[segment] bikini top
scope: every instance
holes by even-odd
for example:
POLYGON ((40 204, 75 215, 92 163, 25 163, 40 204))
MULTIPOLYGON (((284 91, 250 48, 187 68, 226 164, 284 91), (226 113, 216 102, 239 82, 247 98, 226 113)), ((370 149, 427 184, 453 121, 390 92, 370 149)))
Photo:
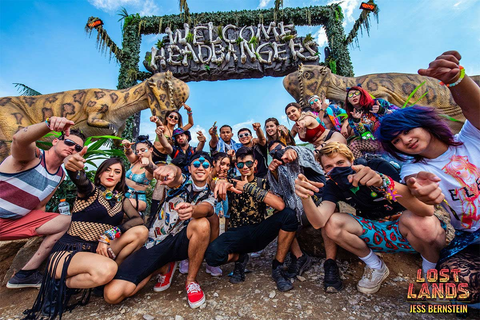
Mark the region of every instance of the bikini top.
POLYGON ((300 140, 306 142, 313 143, 322 135, 325 130, 325 128, 321 125, 319 124, 318 126, 312 129, 307 129, 306 132, 304 139, 299 136, 300 140))
POLYGON ((126 172, 126 178, 131 180, 137 183, 138 184, 149 185, 151 180, 147 179, 146 176, 146 172, 140 173, 142 174, 134 174, 131 169, 133 166, 126 172))

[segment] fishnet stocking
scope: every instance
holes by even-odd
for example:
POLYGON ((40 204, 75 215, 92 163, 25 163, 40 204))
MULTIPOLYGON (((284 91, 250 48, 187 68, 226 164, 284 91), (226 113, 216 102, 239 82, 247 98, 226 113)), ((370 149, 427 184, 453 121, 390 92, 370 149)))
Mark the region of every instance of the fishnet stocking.
POLYGON ((349 147, 352 152, 353 153, 355 158, 358 159, 363 157, 363 153, 366 152, 377 153, 380 148, 378 142, 374 140, 356 139, 350 143, 349 147))

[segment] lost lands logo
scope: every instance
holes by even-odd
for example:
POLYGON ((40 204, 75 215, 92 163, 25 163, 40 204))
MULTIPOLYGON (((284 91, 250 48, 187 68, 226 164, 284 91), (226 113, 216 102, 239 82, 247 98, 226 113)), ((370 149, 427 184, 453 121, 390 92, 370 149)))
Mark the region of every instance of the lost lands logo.
MULTIPOLYGON (((420 290, 418 292, 415 290, 414 283, 410 283, 408 287, 407 300, 412 301, 424 301, 441 299, 448 300, 455 300, 461 302, 468 302, 470 295, 467 283, 460 282, 459 276, 460 270, 456 269, 442 269, 439 271, 435 269, 429 269, 425 277, 423 277, 421 268, 417 272, 415 283, 422 283, 420 290)), ((461 313, 466 312, 466 305, 453 305, 443 306, 449 308, 435 308, 440 306, 428 306, 428 308, 424 305, 412 305, 410 312, 425 312, 442 313, 446 312, 461 313), (460 309, 455 307, 465 307, 460 309)))

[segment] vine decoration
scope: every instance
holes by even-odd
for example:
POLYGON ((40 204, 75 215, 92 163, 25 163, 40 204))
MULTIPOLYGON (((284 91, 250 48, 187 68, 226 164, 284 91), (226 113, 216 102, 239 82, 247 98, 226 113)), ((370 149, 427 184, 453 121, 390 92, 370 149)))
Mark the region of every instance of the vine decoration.
MULTIPOLYGON (((370 28, 371 24, 370 19, 370 15, 371 11, 363 10, 360 16, 355 22, 353 27, 345 41, 346 46, 354 42, 354 46, 358 48, 359 47, 358 32, 360 29, 360 32, 363 36, 363 30, 365 30, 369 37, 370 28)), ((378 25, 379 22, 379 16, 378 18, 379 10, 378 5, 375 5, 375 9, 376 10, 372 11, 378 25)), ((369 0, 368 3, 375 4, 373 0, 369 0)))

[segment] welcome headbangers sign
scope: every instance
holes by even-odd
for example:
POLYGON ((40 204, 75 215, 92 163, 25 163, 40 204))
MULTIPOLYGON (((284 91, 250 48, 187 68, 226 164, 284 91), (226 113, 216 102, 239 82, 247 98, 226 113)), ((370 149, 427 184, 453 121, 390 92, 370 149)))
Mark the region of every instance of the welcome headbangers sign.
POLYGON ((252 78, 260 78, 264 76, 283 76, 296 70, 299 64, 318 64, 320 55, 318 46, 310 35, 299 38, 293 24, 288 24, 272 22, 268 24, 259 24, 255 26, 238 26, 231 24, 224 26, 216 26, 211 22, 190 27, 186 22, 183 29, 171 30, 168 26, 165 30, 166 36, 145 55, 144 66, 151 72, 159 72, 170 71, 178 78, 184 81, 220 80, 252 78))

